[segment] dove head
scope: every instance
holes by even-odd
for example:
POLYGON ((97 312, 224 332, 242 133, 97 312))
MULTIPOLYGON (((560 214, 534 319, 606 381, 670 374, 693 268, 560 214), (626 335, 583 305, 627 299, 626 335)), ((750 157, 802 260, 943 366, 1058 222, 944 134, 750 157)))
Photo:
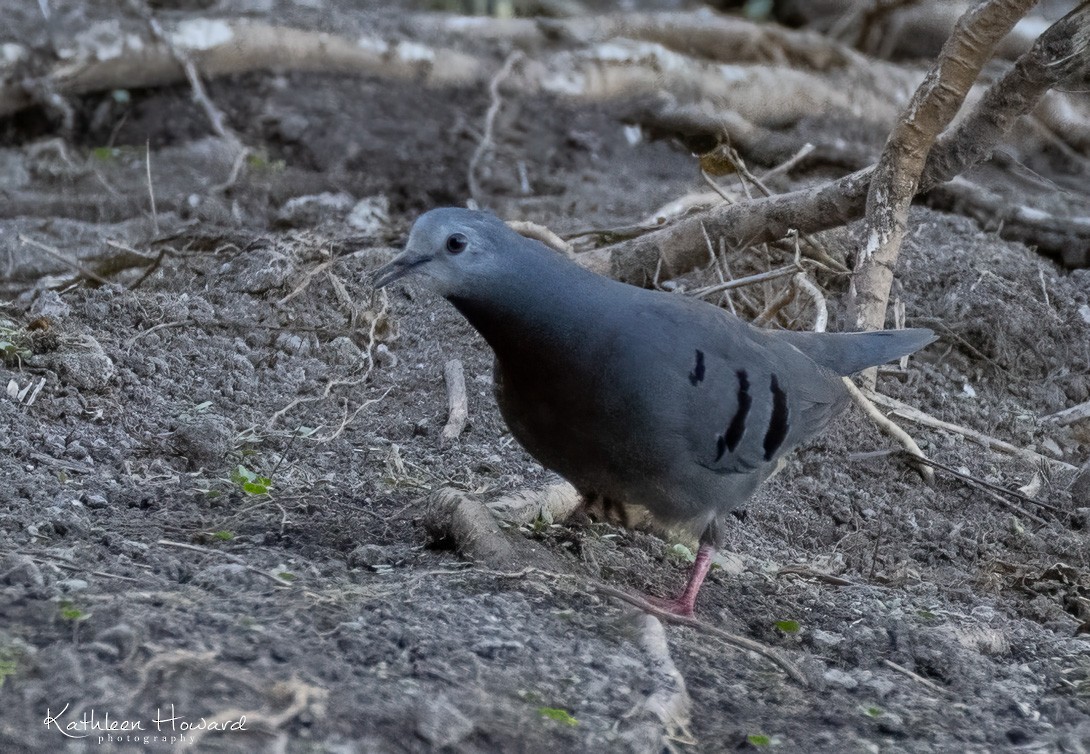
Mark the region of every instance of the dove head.
POLYGON ((374 287, 380 288, 408 275, 422 275, 436 292, 447 297, 464 295, 489 284, 503 274, 510 265, 508 257, 523 239, 496 217, 488 213, 459 208, 443 208, 429 211, 416 220, 412 228, 404 251, 389 263, 375 272, 374 287))

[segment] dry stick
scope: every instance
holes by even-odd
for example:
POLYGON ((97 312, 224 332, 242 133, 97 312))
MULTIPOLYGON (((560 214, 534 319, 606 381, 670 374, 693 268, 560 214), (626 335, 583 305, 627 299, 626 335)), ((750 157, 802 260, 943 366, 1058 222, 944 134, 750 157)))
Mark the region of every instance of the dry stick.
POLYGON ((166 34, 159 23, 143 0, 129 0, 129 6, 142 17, 155 39, 167 49, 171 56, 183 70, 192 91, 193 98, 200 106, 217 136, 239 141, 225 126, 223 114, 210 100, 190 55, 173 42, 170 36, 166 34))
POLYGON ((909 454, 919 459, 922 463, 915 463, 914 467, 927 484, 931 484, 934 480, 934 471, 929 466, 925 465, 927 458, 913 438, 899 426, 891 420, 876 407, 874 402, 858 388, 850 378, 844 376, 843 381, 853 399, 882 432, 901 443, 909 454))
MULTIPOLYGON (((1031 512, 1026 510, 999 494, 995 490, 1013 495, 1014 493, 1003 488, 972 476, 960 472, 953 468, 926 458, 924 462, 946 471, 967 484, 983 492, 1001 504, 1017 514, 1024 516, 1043 526, 1047 526, 1048 522, 1044 519, 1031 512)), ((1041 506, 1060 512, 1055 507, 1042 503, 1036 503, 1041 506)), ((1023 496, 1018 496, 1033 504, 1037 502, 1023 496)))
POLYGON ((157 236, 161 233, 159 224, 155 197, 152 179, 150 155, 150 138, 146 142, 146 171, 148 191, 150 202, 150 206, 155 234, 157 236))
POLYGON ((807 679, 794 665, 781 656, 773 649, 751 639, 730 633, 692 617, 678 615, 659 608, 641 598, 604 584, 592 582, 588 586, 593 590, 605 596, 612 597, 632 605, 665 621, 691 627, 712 635, 733 646, 754 652, 768 659, 779 667, 790 677, 804 687, 809 686, 807 679))
POLYGON ((241 557, 228 553, 190 544, 161 539, 156 543, 164 546, 223 557, 234 563, 242 566, 247 570, 272 581, 280 587, 291 587, 292 583, 273 574, 265 572, 247 563, 241 557))
MULTIPOLYGON (((890 136, 872 176, 868 193, 863 246, 860 250, 851 283, 848 315, 854 330, 883 330, 895 266, 907 226, 908 211, 917 192, 928 154, 939 134, 953 119, 995 47, 1038 0, 986 0, 961 17, 934 66, 916 91, 890 136)), ((877 377, 877 367, 864 371, 864 383, 873 390, 877 377)))
POLYGON ((99 283, 107 286, 111 282, 104 278, 93 271, 83 266, 78 262, 69 258, 55 248, 19 233, 18 238, 20 242, 34 247, 45 252, 73 269, 86 278, 94 280, 99 283))
POLYGON ((677 668, 670 654, 666 634, 661 622, 651 615, 643 613, 640 635, 640 644, 651 661, 655 687, 642 704, 643 709, 656 717, 665 728, 667 739, 694 746, 697 742, 689 730, 691 703, 691 698, 687 691, 684 677, 677 668))
POLYGON ((507 225, 521 235, 541 242, 557 251, 569 256, 574 254, 571 244, 566 241, 546 226, 530 221, 511 220, 506 222, 507 225))
POLYGON ((810 578, 836 586, 856 586, 855 582, 836 576, 818 571, 804 565, 789 565, 781 568, 776 572, 776 576, 795 575, 806 578, 810 578))
POLYGON ((1065 470, 1077 470, 1077 467, 1062 461, 1019 447, 968 428, 953 424, 939 419, 890 397, 874 392, 870 392, 866 395, 873 402, 893 411, 897 416, 919 424, 953 433, 967 438, 986 448, 1019 458, 1035 466, 1043 463, 1053 465, 1065 470))
POLYGON ((792 278, 792 282, 795 287, 810 297, 816 309, 813 332, 826 332, 828 320, 828 309, 824 294, 803 272, 799 272, 792 278))
POLYGON ((736 279, 692 290, 689 294, 695 297, 702 297, 734 289, 762 283, 794 274, 800 269, 798 265, 792 265, 736 279))
POLYGON ((903 674, 944 697, 950 694, 948 690, 923 677, 907 668, 883 657, 881 662, 891 669, 903 674))
POLYGON ((1090 401, 1087 401, 1056 413, 1045 417, 1046 420, 1054 422, 1061 426, 1066 426, 1082 420, 1090 419, 1090 401))
MULTIPOLYGON (((783 238, 792 227, 805 234, 845 225, 863 216, 873 167, 859 170, 834 182, 745 203, 718 207, 685 218, 672 225, 583 255, 613 271, 617 278, 640 285, 650 278, 659 257, 666 260, 667 272, 676 276, 699 266, 703 260, 701 223, 705 223, 708 234, 722 236, 734 248, 783 238)), ((1030 51, 1019 58, 1013 68, 987 90, 972 112, 932 147, 918 185, 923 192, 952 178, 986 158, 1021 115, 1031 111, 1050 88, 1063 81, 1086 65, 1078 53, 1086 48, 1090 34, 1090 4, 1083 4, 1045 31, 1030 51)))
POLYGON ((138 579, 118 574, 94 570, 89 570, 83 567, 44 557, 29 555, 27 557, 36 562, 53 566, 73 572, 83 573, 113 579, 137 583, 145 583, 138 579))
POLYGON ((468 411, 467 394, 463 366, 461 361, 457 359, 451 359, 444 364, 444 378, 446 386, 448 402, 448 420, 441 433, 441 442, 450 443, 457 439, 464 430, 468 420, 468 411))
POLYGON ((470 160, 467 172, 468 184, 471 198, 478 208, 483 207, 481 190, 476 175, 479 164, 489 149, 493 146, 494 130, 495 121, 503 101, 498 87, 511 73, 515 64, 523 58, 523 52, 515 51, 508 56, 501 68, 492 79, 489 86, 490 104, 485 117, 484 133, 470 160))

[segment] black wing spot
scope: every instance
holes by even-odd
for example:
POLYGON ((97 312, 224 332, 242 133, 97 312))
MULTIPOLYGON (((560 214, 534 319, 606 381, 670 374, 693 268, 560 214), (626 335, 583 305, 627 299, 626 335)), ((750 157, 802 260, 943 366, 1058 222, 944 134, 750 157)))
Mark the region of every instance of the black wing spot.
POLYGON ((693 370, 689 375, 690 383, 694 386, 703 381, 705 374, 705 354, 698 348, 695 352, 695 365, 693 370))
POLYGON ((763 444, 765 453, 764 457, 766 461, 770 461, 775 453, 779 449, 786 438, 789 428, 789 413, 786 394, 780 387, 776 376, 772 374, 771 387, 773 406, 770 422, 763 444))
POLYGON ((716 461, 720 460, 726 450, 733 452, 740 442, 745 432, 746 426, 745 422, 752 403, 752 398, 749 393, 749 385, 748 376, 745 370, 738 370, 737 375, 739 384, 738 388, 737 399, 738 408, 725 433, 717 437, 717 454, 716 461))

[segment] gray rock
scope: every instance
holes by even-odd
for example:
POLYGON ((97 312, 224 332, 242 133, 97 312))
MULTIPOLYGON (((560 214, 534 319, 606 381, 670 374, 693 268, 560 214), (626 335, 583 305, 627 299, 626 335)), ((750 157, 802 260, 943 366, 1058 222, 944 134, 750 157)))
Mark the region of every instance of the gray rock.
POLYGON ((238 257, 226 265, 224 272, 229 286, 231 290, 255 294, 261 294, 271 290, 281 288, 296 271, 295 263, 287 255, 268 249, 260 249, 238 257))
POLYGON ((347 366, 357 365, 363 361, 363 353, 351 338, 344 336, 339 336, 326 345, 325 350, 327 351, 329 360, 338 365, 347 366))
POLYGON ((86 590, 89 585, 86 580, 77 578, 71 578, 57 582, 56 586, 64 592, 67 593, 71 593, 86 590))
POLYGON ((470 735, 474 729, 474 723, 467 717, 443 694, 433 699, 421 700, 416 713, 415 729, 417 734, 434 747, 439 748, 456 745, 470 735))
POLYGON ((43 290, 38 294, 30 308, 29 313, 35 317, 44 317, 54 320, 60 320, 66 317, 71 312, 71 307, 61 297, 58 293, 52 290, 43 290))
POLYGON ((857 680, 847 672, 834 668, 828 670, 823 674, 823 678, 828 684, 850 690, 854 689, 859 685, 857 680))
POLYGON ((312 227, 325 222, 342 222, 356 203, 354 197, 345 192, 335 193, 326 192, 320 194, 295 197, 284 203, 278 211, 275 220, 280 227, 312 227))
POLYGON ((397 558, 390 548, 374 544, 364 544, 356 547, 348 556, 348 567, 365 568, 374 568, 378 566, 393 564, 397 558))
POLYGON ((40 568, 30 557, 23 555, 9 555, 0 565, 0 583, 33 587, 43 587, 45 582, 40 568))
POLYGON ((106 387, 117 372, 113 360, 107 355, 98 341, 89 335, 85 335, 69 350, 59 350, 48 355, 46 361, 58 374, 62 381, 81 390, 98 391, 106 387))
POLYGON ((172 444, 174 451, 187 459, 191 468, 214 467, 222 464, 236 433, 234 421, 216 414, 206 413, 199 415, 190 422, 183 425, 177 429, 172 437, 172 444))
POLYGON ((810 632, 811 640, 816 648, 830 648, 835 647, 843 642, 843 637, 820 629, 815 629, 810 632))
POLYGON ((345 220, 346 224, 366 236, 373 237, 381 236, 389 226, 390 221, 389 212, 389 201, 385 195, 378 195, 360 200, 351 210, 345 220))

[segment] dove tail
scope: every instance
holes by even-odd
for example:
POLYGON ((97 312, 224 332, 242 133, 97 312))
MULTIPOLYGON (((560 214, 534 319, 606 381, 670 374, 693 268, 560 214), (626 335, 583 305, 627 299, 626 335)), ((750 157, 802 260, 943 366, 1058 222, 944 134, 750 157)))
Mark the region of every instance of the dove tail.
POLYGON ((777 331, 776 335, 797 348, 817 363, 839 375, 846 376, 870 367, 880 365, 913 353, 937 339, 930 329, 901 329, 854 333, 825 333, 777 331))

